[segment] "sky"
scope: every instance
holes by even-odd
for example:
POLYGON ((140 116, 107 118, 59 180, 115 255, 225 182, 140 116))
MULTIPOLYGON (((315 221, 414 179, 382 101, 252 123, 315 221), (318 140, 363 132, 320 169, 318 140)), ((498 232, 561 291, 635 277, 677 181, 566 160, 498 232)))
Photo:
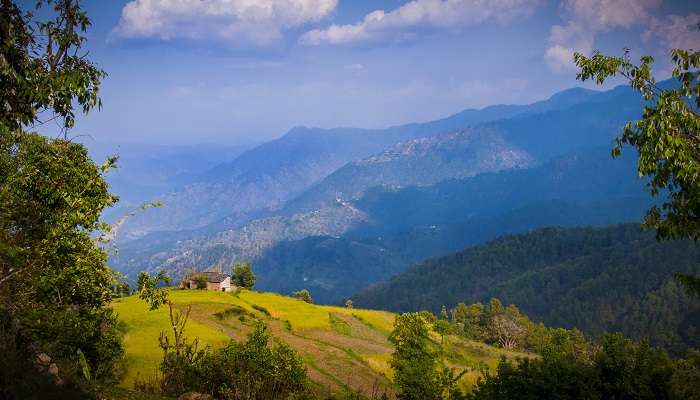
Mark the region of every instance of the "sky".
POLYGON ((198 0, 143 0, 121 1, 84 0, 83 5, 94 22, 87 35, 90 57, 109 74, 101 88, 103 109, 80 119, 72 135, 88 135, 98 141, 168 144, 220 143, 228 145, 263 142, 281 136, 294 126, 376 128, 441 118, 468 108, 479 108, 494 104, 523 104, 545 99, 558 91, 576 86, 596 87, 576 81, 572 56, 573 50, 589 54, 595 49, 618 55, 630 47, 633 59, 647 53, 656 57, 656 77, 669 77, 668 51, 673 47, 700 48, 700 0, 198 0))

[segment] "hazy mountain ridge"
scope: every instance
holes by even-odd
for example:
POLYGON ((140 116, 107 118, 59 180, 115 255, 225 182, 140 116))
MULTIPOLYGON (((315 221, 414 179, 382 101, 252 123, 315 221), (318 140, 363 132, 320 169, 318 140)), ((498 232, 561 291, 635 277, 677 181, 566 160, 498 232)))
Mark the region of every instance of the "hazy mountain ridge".
POLYGON ((144 267, 153 271, 164 268, 176 275, 193 266, 229 265, 235 259, 251 259, 260 277, 260 289, 286 292, 306 287, 312 290, 319 301, 336 302, 368 285, 388 278, 420 260, 458 250, 469 244, 480 243, 506 233, 514 233, 553 224, 568 226, 584 224, 605 224, 638 220, 651 202, 636 175, 633 156, 628 154, 620 160, 612 160, 604 147, 593 151, 563 157, 532 169, 505 171, 456 180, 450 180, 426 187, 392 188, 375 188, 364 197, 352 202, 342 202, 312 212, 258 219, 233 230, 185 235, 176 232, 170 241, 164 233, 153 234, 139 241, 125 244, 115 261, 120 270, 131 274, 144 267), (314 243, 317 236, 327 236, 323 252, 314 243), (489 201, 498 195, 503 201, 489 201))
POLYGON ((225 228, 237 227, 249 220, 270 210, 274 210, 347 163, 379 153, 396 144, 408 140, 458 131, 473 125, 515 116, 533 114, 564 108, 590 100, 602 92, 576 88, 556 94, 549 99, 528 105, 502 105, 487 107, 480 110, 466 110, 443 119, 422 123, 415 123, 381 129, 336 128, 328 129, 296 127, 280 138, 261 145, 242 154, 232 161, 219 164, 202 173, 195 179, 190 180, 188 185, 150 198, 163 202, 163 207, 135 216, 125 223, 121 230, 120 241, 138 238, 151 232, 198 229, 227 218, 225 228))
POLYGON ((507 143, 497 131, 479 128, 472 128, 453 133, 415 139, 399 143, 382 152, 360 160, 351 162, 340 168, 287 204, 284 211, 306 211, 321 208, 339 200, 350 200, 360 197, 368 188, 384 185, 394 187, 430 185, 446 179, 470 177, 480 173, 519 168, 529 168, 537 163, 528 153, 507 143))
MULTIPOLYGON (((634 153, 626 152, 621 160, 611 160, 608 147, 626 119, 635 118, 640 101, 627 87, 604 92, 574 90, 553 96, 550 100, 527 106, 499 106, 477 111, 467 111, 439 121, 378 130, 342 129, 329 130, 297 128, 281 139, 263 145, 205 173, 199 181, 168 200, 186 209, 172 221, 197 228, 189 231, 156 232, 122 245, 121 253, 112 259, 113 266, 125 273, 166 268, 175 276, 187 269, 220 265, 227 267, 234 259, 251 259, 260 271, 260 284, 271 290, 315 288, 323 301, 334 301, 379 280, 386 279, 417 261, 510 232, 519 232, 552 223, 565 225, 622 222, 637 219, 649 202, 636 173, 634 153), (552 202, 569 205, 557 215, 540 210, 531 212, 541 219, 512 215, 517 210, 530 210, 552 202), (413 240, 396 239, 436 228, 445 232, 440 238, 446 245, 431 244, 428 234, 419 234, 413 240), (475 125, 440 134, 425 135, 422 129, 452 128, 456 122, 473 121, 475 125), (332 237, 324 246, 324 261, 316 256, 318 249, 311 237, 332 237), (401 246, 387 247, 379 238, 392 237, 401 246), (454 228, 472 223, 483 225, 484 233, 468 228, 454 228), (619 206, 622 199, 636 199, 629 209, 619 206), (412 252, 412 248, 425 245, 425 251, 412 252), (339 166, 342 157, 356 157, 339 166), (514 115, 508 119, 488 120, 505 115, 514 115), (592 204, 603 205, 598 215, 592 204)), ((148 216, 168 215, 166 207, 148 216)))

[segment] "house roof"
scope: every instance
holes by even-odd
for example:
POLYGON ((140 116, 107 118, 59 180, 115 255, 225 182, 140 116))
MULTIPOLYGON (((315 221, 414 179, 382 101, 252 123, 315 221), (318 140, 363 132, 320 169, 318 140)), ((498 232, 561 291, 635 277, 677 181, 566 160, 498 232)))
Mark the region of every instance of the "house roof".
POLYGON ((206 278, 207 282, 216 283, 220 283, 224 281, 225 279, 230 277, 229 275, 221 273, 214 271, 203 271, 205 272, 201 272, 197 273, 198 275, 203 276, 206 278))

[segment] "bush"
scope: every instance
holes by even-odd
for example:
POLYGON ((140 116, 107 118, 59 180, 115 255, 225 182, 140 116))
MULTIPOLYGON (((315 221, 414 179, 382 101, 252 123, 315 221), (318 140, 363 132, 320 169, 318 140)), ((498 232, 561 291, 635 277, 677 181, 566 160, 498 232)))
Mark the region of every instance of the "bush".
POLYGON ((313 304, 313 300, 310 293, 307 289, 301 289, 303 290, 292 292, 293 296, 298 299, 308 303, 313 304))
POLYGON ((218 399, 234 400, 241 399, 286 399, 291 396, 307 393, 307 370, 294 351, 286 345, 269 346, 271 336, 264 325, 260 324, 244 343, 231 342, 221 350, 208 349, 202 352, 191 351, 192 357, 174 357, 164 360, 162 367, 163 377, 163 391, 167 394, 176 396, 191 391, 210 394, 218 399))
POLYGON ((607 399, 636 399, 641 400, 686 399, 697 393, 698 374, 691 368, 678 368, 675 364, 690 365, 694 361, 673 362, 663 350, 653 348, 645 343, 636 344, 619 334, 606 334, 601 339, 595 351, 585 357, 563 347, 558 351, 546 352, 540 359, 522 359, 514 363, 501 359, 496 375, 487 375, 477 383, 471 398, 475 400, 497 400, 515 398, 607 399))
POLYGON ((202 290, 207 288, 207 281, 205 277, 201 275, 199 275, 195 277, 194 280, 198 289, 202 290))

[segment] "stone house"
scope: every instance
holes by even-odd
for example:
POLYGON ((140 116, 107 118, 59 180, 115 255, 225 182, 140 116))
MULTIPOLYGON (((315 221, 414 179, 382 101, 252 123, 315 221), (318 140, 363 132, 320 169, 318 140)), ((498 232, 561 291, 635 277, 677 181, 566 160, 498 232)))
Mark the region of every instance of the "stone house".
POLYGON ((206 271, 202 272, 197 272, 184 279, 182 285, 183 289, 198 289, 197 282, 198 277, 203 277, 206 281, 206 290, 229 292, 235 289, 235 285, 231 285, 231 276, 229 275, 214 271, 206 271))

